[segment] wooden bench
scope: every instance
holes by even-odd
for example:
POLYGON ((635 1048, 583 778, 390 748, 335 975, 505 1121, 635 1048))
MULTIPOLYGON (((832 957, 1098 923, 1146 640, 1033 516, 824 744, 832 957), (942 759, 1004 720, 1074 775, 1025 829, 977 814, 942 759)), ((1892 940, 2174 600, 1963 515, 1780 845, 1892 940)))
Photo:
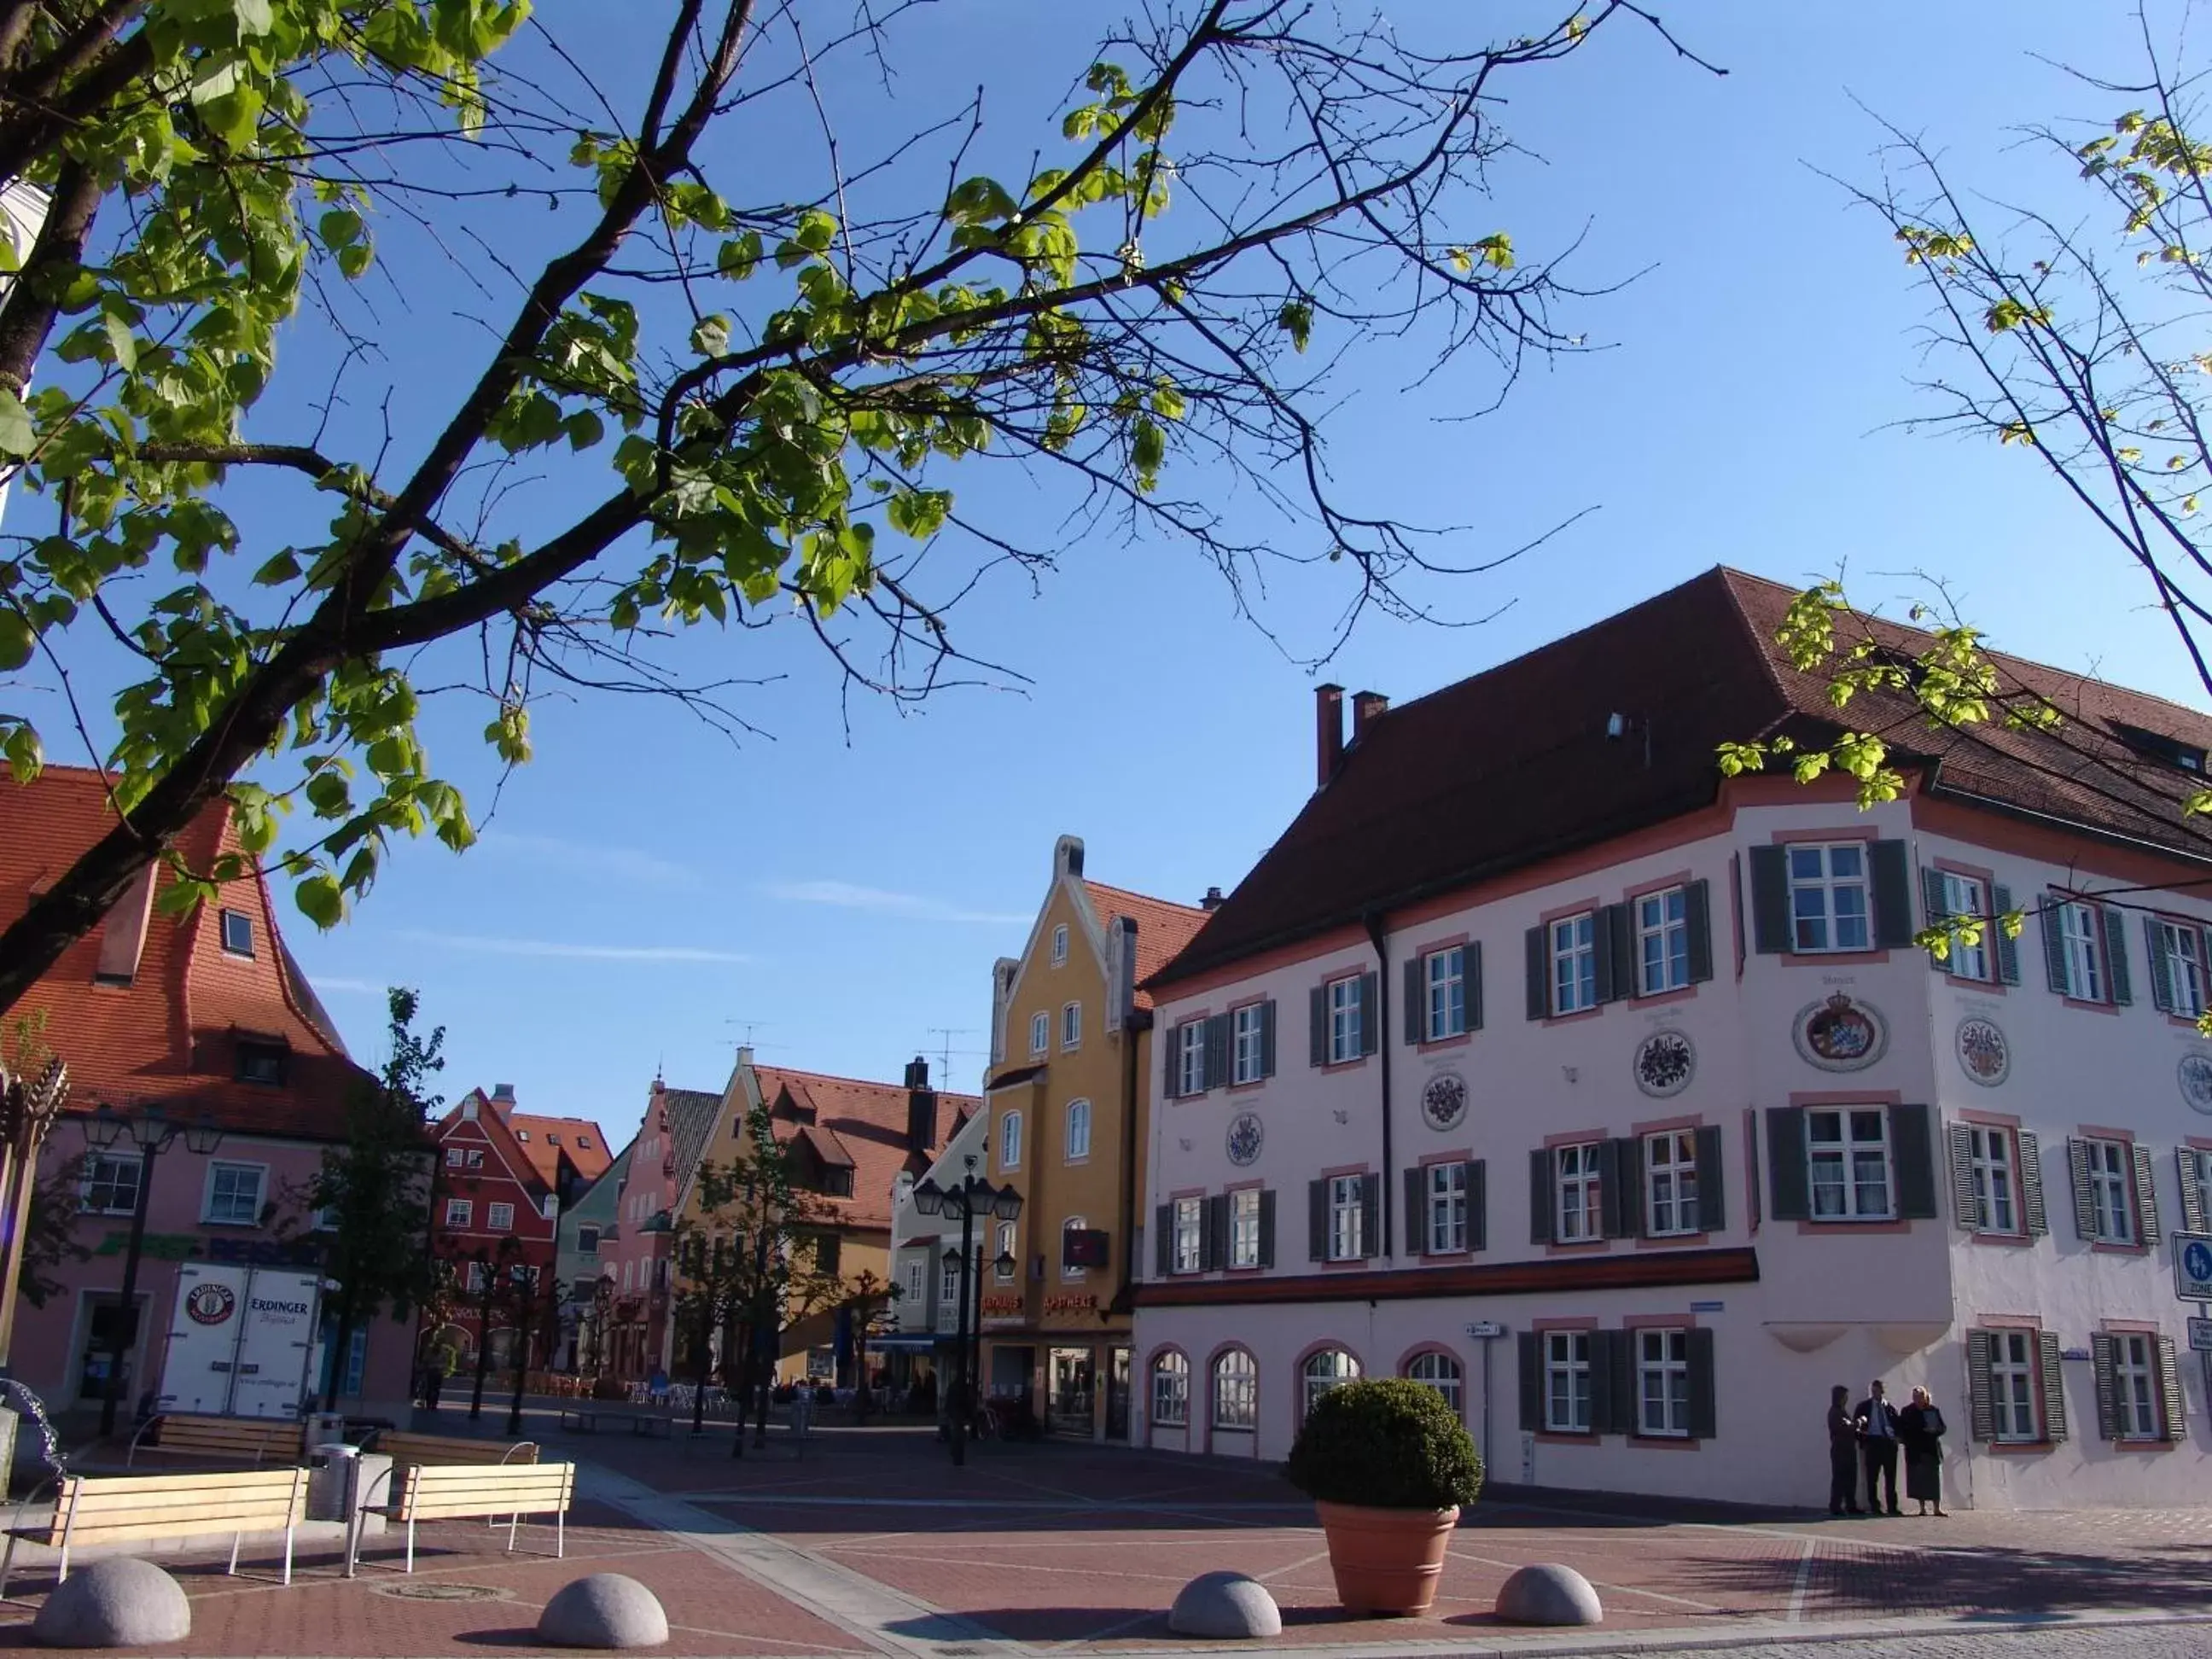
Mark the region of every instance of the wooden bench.
POLYGON ((151 1419, 136 1434, 126 1455, 126 1468, 132 1467, 141 1452, 153 1452, 208 1462, 241 1463, 255 1467, 271 1462, 300 1462, 304 1443, 304 1425, 296 1419, 232 1418, 165 1413, 151 1419))
POLYGON ((51 1519, 40 1525, 17 1524, 9 1528, 6 1553, 0 1556, 0 1595, 3 1597, 17 1540, 60 1550, 59 1578, 67 1578, 72 1548, 229 1533, 234 1537, 228 1571, 235 1576, 240 1547, 246 1533, 284 1532, 284 1583, 291 1583, 295 1531, 306 1515, 308 1471, 296 1468, 246 1472, 102 1477, 66 1476, 57 1487, 51 1519))
MULTIPOLYGON (((557 1558, 565 1554, 565 1514, 573 1501, 575 1465, 569 1463, 486 1463, 446 1465, 417 1464, 405 1470, 397 1500, 388 1504, 364 1506, 364 1512, 372 1511, 406 1524, 406 1571, 413 1571, 416 1523, 421 1521, 507 1516, 510 1520, 509 1552, 514 1548, 519 1523, 523 1516, 552 1514, 556 1522, 557 1558)), ((349 1546, 347 1571, 353 1577, 358 1555, 358 1527, 349 1546)))
POLYGON ((377 1431, 367 1449, 392 1456, 395 1468, 463 1464, 535 1464, 540 1449, 536 1442, 526 1441, 507 1444, 463 1437, 432 1435, 386 1430, 377 1431))

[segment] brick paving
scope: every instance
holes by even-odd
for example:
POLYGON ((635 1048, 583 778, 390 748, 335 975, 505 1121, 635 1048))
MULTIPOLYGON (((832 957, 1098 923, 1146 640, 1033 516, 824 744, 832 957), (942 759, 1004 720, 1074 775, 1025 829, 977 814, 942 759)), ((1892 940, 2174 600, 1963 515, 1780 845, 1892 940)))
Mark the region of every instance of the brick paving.
MULTIPOLYGON (((1917 1634, 1970 1634, 1995 1619, 2212 1615, 2212 1509, 1849 1521, 1503 1491, 1487 1496, 1455 1536, 1435 1613, 1423 1620, 1351 1620, 1340 1613, 1311 1507, 1266 1469, 1060 1445, 979 1444, 958 1470, 925 1430, 830 1431, 801 1450, 780 1435, 766 1452, 732 1460, 726 1429, 702 1441, 562 1437, 544 1423, 548 1452, 586 1463, 586 1498, 573 1518, 565 1561, 544 1554, 550 1533, 526 1528, 522 1552, 504 1553, 505 1530, 454 1522, 424 1528, 413 1578, 400 1572, 396 1537, 370 1548, 360 1579, 348 1582, 333 1555, 307 1552, 291 1589, 263 1568, 228 1579, 215 1551, 173 1565, 194 1601, 194 1636, 171 1651, 194 1656, 298 1655, 366 1659, 398 1654, 531 1651, 537 1611, 559 1585, 588 1571, 622 1571, 651 1586, 669 1611, 672 1654, 753 1656, 885 1652, 923 1656, 1073 1648, 1141 1652, 1184 1647, 1167 1632, 1164 1611, 1181 1584, 1200 1571, 1231 1567, 1264 1580, 1285 1610, 1284 1648, 1442 1652, 1510 1650, 1555 1641, 1497 1625, 1488 1611, 1505 1575, 1529 1560, 1567 1561, 1597 1584, 1607 1610, 1600 1643, 1753 1642, 1801 1632, 1850 1634, 1864 1621, 1913 1620, 1917 1634)), ((33 1569, 0 1612, 0 1653, 21 1646, 49 1578, 33 1569)), ((2172 1627, 2138 1654, 2212 1650, 2210 1625, 2172 1627)))

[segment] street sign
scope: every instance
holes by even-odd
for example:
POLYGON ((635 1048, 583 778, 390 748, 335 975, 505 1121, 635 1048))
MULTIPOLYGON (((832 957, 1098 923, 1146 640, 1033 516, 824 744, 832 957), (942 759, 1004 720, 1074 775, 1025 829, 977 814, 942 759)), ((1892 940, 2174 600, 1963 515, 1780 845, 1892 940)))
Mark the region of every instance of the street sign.
POLYGON ((2188 1320, 2189 1346, 2194 1351, 2212 1355, 2212 1318, 2192 1317, 2188 1320))
POLYGON ((2185 1301, 2212 1302, 2212 1235, 2196 1233, 2174 1234, 2176 1292, 2179 1298, 2185 1301))
POLYGON ((1466 1326, 1466 1333, 1471 1339, 1487 1340, 1501 1337, 1505 1334, 1505 1328, 1499 1322, 1493 1321, 1480 1321, 1466 1326))

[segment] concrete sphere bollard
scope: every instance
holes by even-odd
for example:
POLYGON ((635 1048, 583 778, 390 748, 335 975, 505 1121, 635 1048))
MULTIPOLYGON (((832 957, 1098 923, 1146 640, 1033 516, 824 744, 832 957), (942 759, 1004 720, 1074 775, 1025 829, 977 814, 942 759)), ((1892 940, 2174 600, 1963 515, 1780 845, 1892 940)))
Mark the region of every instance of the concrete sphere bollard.
POLYGON ((1244 1574, 1225 1571, 1206 1573, 1190 1582, 1178 1593, 1168 1618, 1171 1632, 1180 1635, 1212 1638, 1243 1639, 1277 1637, 1283 1629, 1277 1602, 1261 1583, 1244 1574))
POLYGON ((117 1557, 97 1560, 79 1567, 48 1596, 32 1622, 32 1638, 42 1645, 70 1648, 141 1647, 177 1642, 190 1636, 191 1619, 188 1598, 177 1581, 155 1564, 137 1558, 117 1557))
POLYGON ((570 1582, 554 1595, 542 1612, 535 1631, 540 1639, 553 1645, 599 1649, 632 1649, 663 1645, 670 1637, 665 1611, 651 1590, 635 1579, 620 1574, 596 1573, 570 1582))
POLYGON ((1525 1565, 1511 1574, 1499 1590, 1495 1603, 1496 1616, 1510 1623, 1545 1626, 1583 1626, 1601 1624, 1603 1616, 1600 1598, 1588 1580, 1575 1569, 1558 1563, 1525 1565))

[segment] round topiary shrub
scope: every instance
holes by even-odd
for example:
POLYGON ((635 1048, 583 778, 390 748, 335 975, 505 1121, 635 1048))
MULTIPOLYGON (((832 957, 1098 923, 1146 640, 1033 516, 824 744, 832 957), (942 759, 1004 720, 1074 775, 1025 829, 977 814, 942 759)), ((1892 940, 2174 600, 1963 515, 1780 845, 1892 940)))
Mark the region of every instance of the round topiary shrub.
POLYGON ((1407 1379, 1374 1379, 1349 1382, 1330 1389, 1316 1401, 1291 1451, 1285 1474, 1294 1486, 1317 1501, 1373 1508, 1433 1510, 1472 1504, 1479 1495, 1484 1474, 1480 1455, 1459 1416, 1433 1388, 1407 1379))

